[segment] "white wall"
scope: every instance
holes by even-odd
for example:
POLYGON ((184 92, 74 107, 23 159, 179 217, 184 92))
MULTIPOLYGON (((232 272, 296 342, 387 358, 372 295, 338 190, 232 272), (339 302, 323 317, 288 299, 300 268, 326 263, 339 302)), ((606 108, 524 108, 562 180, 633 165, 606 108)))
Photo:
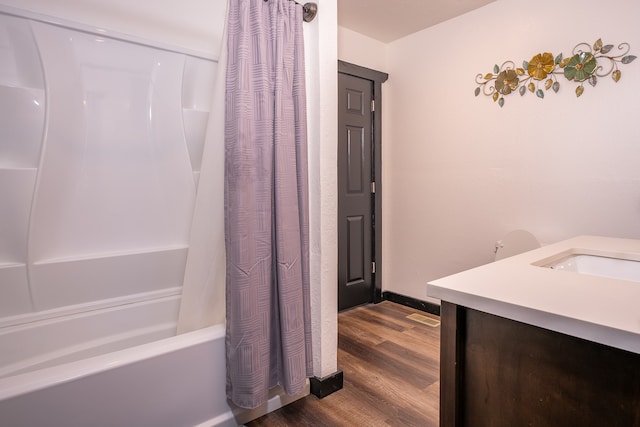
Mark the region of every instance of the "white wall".
POLYGON ((381 42, 344 27, 338 27, 338 59, 364 67, 383 72, 387 69, 387 44, 381 42))
POLYGON ((321 378, 337 372, 337 187, 337 0, 318 0, 318 14, 313 22, 305 24, 305 46, 308 116, 310 219, 311 291, 314 370, 314 376, 321 378))
POLYGON ((553 242, 584 233, 640 239, 640 126, 640 60, 620 67, 623 77, 616 85, 610 77, 602 78, 595 89, 586 83, 583 96, 576 99, 574 85, 560 76, 561 88, 558 94, 548 92, 542 101, 532 94, 508 96, 502 109, 488 97, 474 97, 475 74, 491 72, 494 64, 513 59, 517 65, 543 51, 568 55, 579 42, 592 43, 601 37, 605 43, 630 42, 632 54, 640 55, 640 3, 634 0, 616 0, 593 7, 577 0, 562 1, 542 0, 534 4, 513 0, 499 0, 486 7, 388 44, 388 81, 385 85, 384 109, 388 112, 383 152, 384 199, 383 204, 383 285, 385 289, 424 300, 428 281, 492 261, 495 241, 511 230, 524 227, 544 242, 553 242))

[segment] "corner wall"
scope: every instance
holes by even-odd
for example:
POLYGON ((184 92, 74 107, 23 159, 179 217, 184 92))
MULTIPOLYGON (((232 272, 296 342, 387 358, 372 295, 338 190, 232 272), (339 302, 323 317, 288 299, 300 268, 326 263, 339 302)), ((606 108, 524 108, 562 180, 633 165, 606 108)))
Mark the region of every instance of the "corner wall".
POLYGON ((578 42, 594 43, 599 37, 607 44, 631 43, 631 53, 640 56, 640 31, 637 26, 640 4, 633 0, 616 0, 593 7, 577 0, 559 2, 543 0, 534 4, 511 0, 500 0, 470 13, 388 44, 389 81, 385 84, 386 135, 383 147, 384 201, 383 287, 390 291, 420 299, 426 299, 426 282, 492 261, 495 242, 512 229, 525 228, 544 242, 553 242, 583 233, 628 238, 640 238, 640 126, 640 60, 620 67, 623 76, 617 84, 609 77, 601 78, 596 88, 586 84, 583 96, 575 98, 575 84, 560 77, 560 93, 546 92, 543 100, 531 93, 508 95, 502 109, 487 96, 474 97, 476 74, 492 72, 493 66, 512 59, 518 66, 540 52, 569 55, 578 42))
POLYGON ((318 2, 318 14, 313 22, 305 24, 305 35, 308 118, 310 219, 311 296, 314 369, 314 376, 321 379, 337 372, 337 139, 337 0, 323 0, 318 2))

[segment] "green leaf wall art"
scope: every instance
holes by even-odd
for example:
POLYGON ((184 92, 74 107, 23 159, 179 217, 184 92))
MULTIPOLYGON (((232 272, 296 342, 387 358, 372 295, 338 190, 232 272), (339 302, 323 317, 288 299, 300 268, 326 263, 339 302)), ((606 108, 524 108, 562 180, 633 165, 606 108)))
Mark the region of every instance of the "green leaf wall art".
POLYGON ((523 61, 521 67, 517 67, 513 61, 506 61, 501 66, 495 65, 492 72, 476 75, 476 83, 475 96, 483 95, 491 97, 501 108, 504 104, 506 96, 516 92, 523 96, 528 92, 534 93, 538 98, 543 99, 548 91, 558 92, 561 85, 558 77, 563 76, 566 80, 575 84, 575 95, 580 98, 584 91, 584 83, 588 82, 592 87, 596 86, 600 78, 611 76, 615 83, 619 81, 622 75, 619 64, 628 64, 635 60, 636 56, 629 54, 631 46, 627 43, 621 43, 616 47, 611 44, 604 44, 599 38, 593 45, 582 43, 575 46, 570 56, 566 57, 561 53, 554 56, 551 52, 538 53, 528 60, 523 61))

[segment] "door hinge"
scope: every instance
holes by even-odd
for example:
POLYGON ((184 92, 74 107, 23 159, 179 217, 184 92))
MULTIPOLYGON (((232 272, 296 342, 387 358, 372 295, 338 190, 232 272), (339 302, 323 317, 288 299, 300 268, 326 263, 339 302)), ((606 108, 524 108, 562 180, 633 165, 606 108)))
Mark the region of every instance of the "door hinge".
POLYGON ((371 102, 371 111, 374 112, 375 112, 375 100, 372 99, 371 102))
POLYGON ((375 274, 376 272, 376 265, 375 261, 372 261, 372 274, 375 274))
POLYGON ((374 194, 376 193, 376 187, 375 182, 371 182, 371 193, 374 194))

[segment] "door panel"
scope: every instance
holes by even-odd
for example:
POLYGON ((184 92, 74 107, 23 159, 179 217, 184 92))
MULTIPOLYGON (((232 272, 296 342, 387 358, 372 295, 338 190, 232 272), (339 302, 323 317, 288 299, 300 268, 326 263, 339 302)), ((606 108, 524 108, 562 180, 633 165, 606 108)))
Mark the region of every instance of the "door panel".
POLYGON ((347 286, 349 286, 363 282, 365 274, 364 271, 364 264, 365 260, 363 259, 364 251, 363 245, 365 241, 364 232, 364 217, 360 216, 355 216, 347 218, 348 236, 347 247, 348 259, 347 286))
POLYGON ((373 301, 372 256, 373 235, 372 222, 372 196, 371 192, 372 172, 372 118, 371 103, 374 83, 368 80, 345 74, 338 74, 339 90, 338 185, 338 258, 338 308, 340 310, 373 301))
POLYGON ((350 194, 362 194, 364 191, 364 184, 363 167, 365 152, 364 141, 365 133, 363 128, 358 128, 350 126, 347 126, 347 158, 347 192, 350 194))

